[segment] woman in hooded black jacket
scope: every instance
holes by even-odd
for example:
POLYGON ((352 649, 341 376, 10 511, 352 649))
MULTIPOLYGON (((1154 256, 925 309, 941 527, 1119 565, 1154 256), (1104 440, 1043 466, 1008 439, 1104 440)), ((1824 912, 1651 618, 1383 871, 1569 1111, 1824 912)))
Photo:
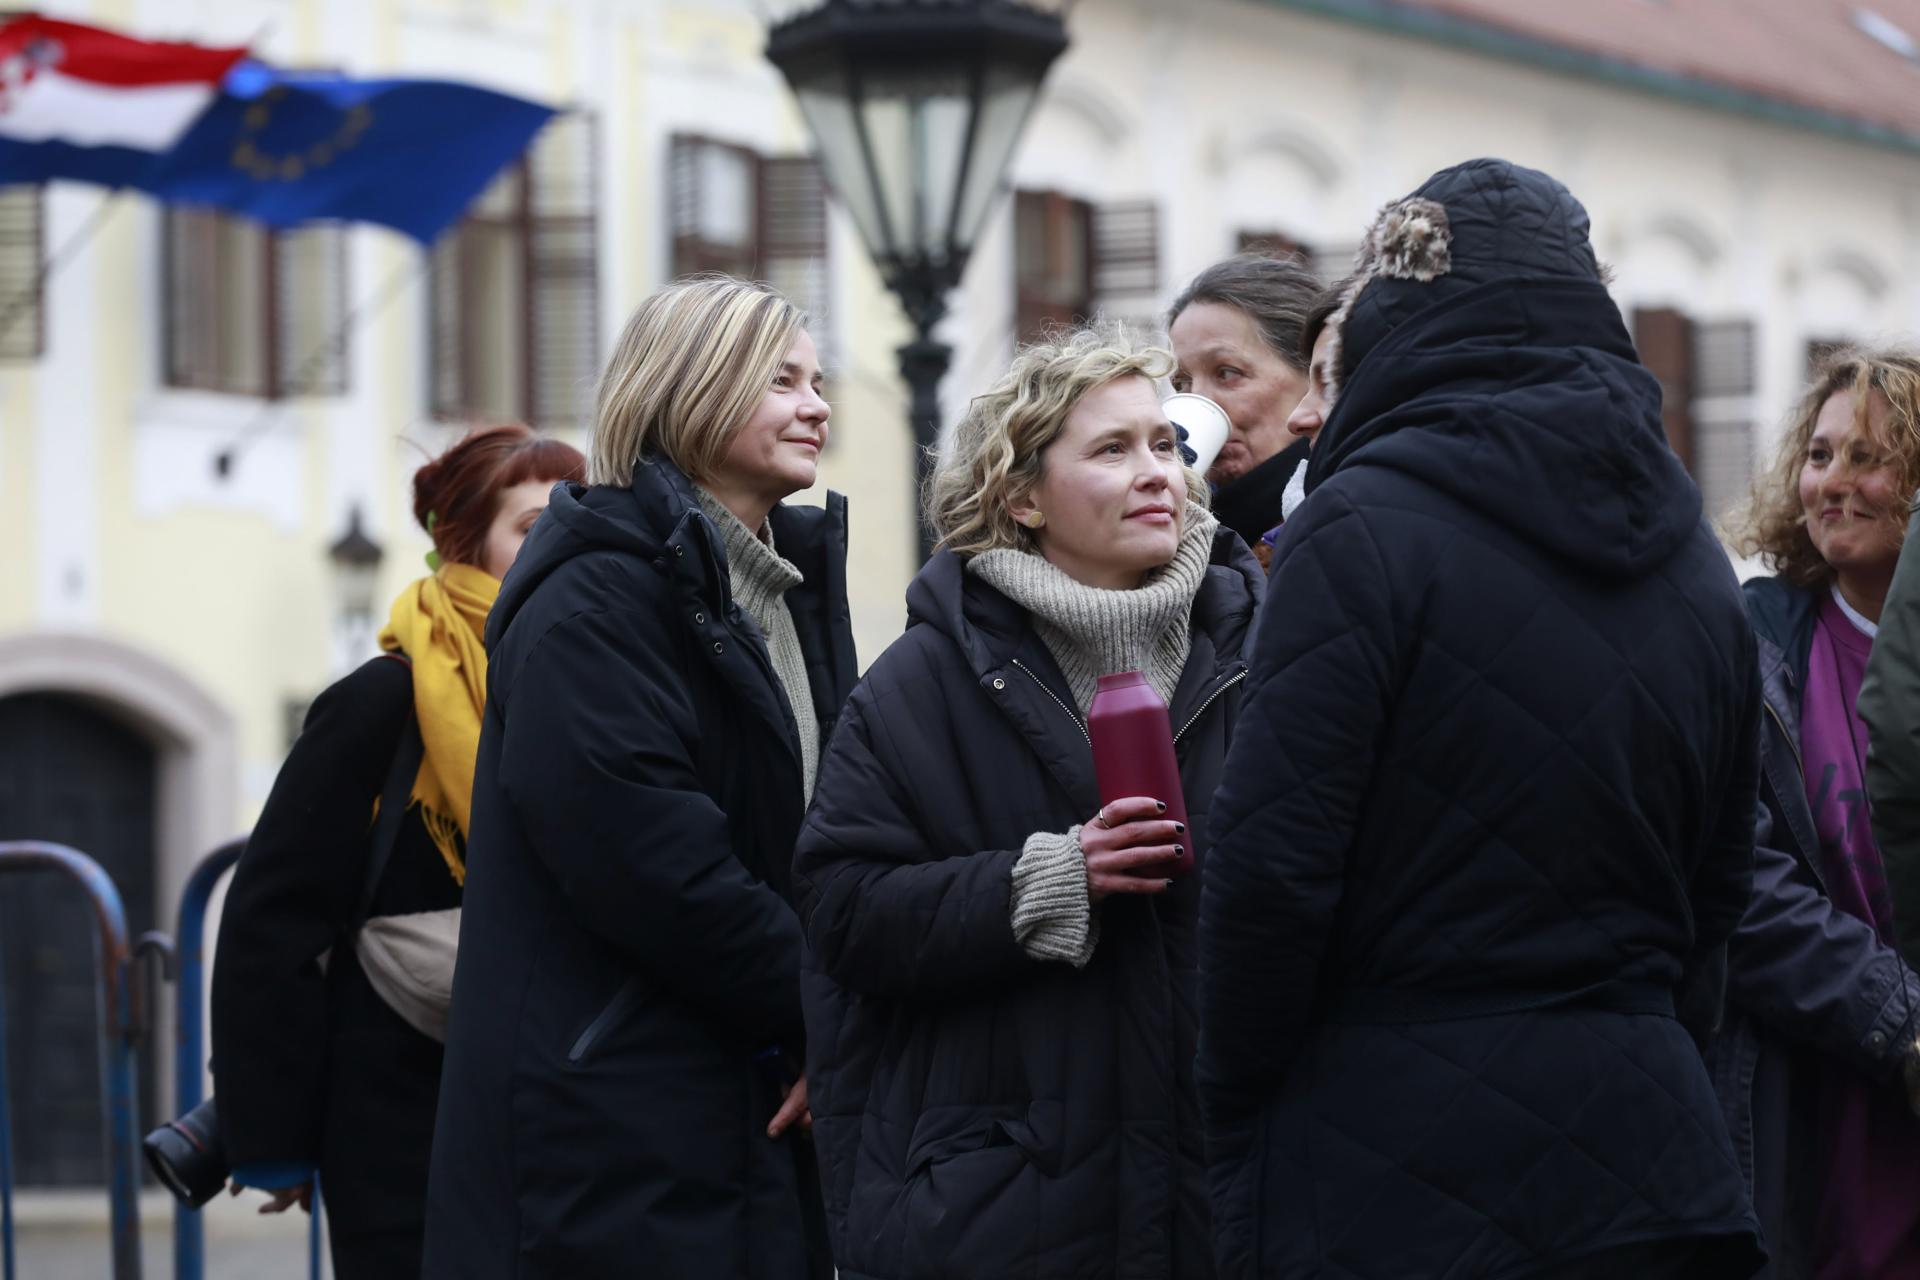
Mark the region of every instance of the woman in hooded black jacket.
POLYGON ((799 1061, 801 933, 785 894, 793 846, 822 742, 855 672, 845 589, 844 505, 834 494, 825 509, 780 502, 812 482, 828 422, 813 345, 791 303, 758 286, 713 277, 677 284, 647 300, 628 324, 602 381, 587 485, 557 489, 489 618, 490 690, 480 742, 462 933, 429 1185, 425 1275, 437 1279, 821 1280, 830 1274, 799 1061))
POLYGON ((1211 1276, 1202 1140, 1194 1093, 1194 917, 1205 860, 1204 824, 1238 706, 1242 646, 1263 580, 1245 545, 1189 499, 1205 491, 1182 461, 1153 383, 1171 365, 1166 356, 1092 330, 1023 351, 999 386, 975 400, 931 489, 930 511, 944 544, 911 585, 908 632, 879 658, 852 696, 827 756, 796 858, 796 885, 813 961, 806 992, 810 1081, 836 1261, 845 1280, 1042 1276, 1051 1280, 1211 1276), (1101 802, 1084 718, 1099 675, 1139 668, 1168 703, 1201 873, 1172 879, 1164 866, 1180 833, 1151 796, 1101 802))
POLYGON ((1271 597, 1286 604, 1260 620, 1241 723, 1213 813, 1214 860, 1202 892, 1200 1081, 1222 1272, 1228 1276, 1698 1280, 1749 1275, 1762 1259, 1738 1164, 1678 998, 1740 919, 1751 879, 1759 707, 1753 641, 1727 559, 1701 518, 1699 494, 1662 438, 1657 384, 1639 363, 1588 242, 1585 210, 1547 175, 1484 159, 1444 171, 1380 215, 1335 318, 1335 404, 1309 460, 1308 496, 1280 535, 1271 597))

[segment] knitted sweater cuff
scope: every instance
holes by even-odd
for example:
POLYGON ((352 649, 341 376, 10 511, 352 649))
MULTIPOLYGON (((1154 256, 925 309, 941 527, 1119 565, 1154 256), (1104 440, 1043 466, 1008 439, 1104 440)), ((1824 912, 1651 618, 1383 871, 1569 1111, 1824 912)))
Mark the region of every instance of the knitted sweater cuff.
POLYGON ((1091 911, 1084 854, 1079 841, 1080 825, 1063 834, 1036 833, 1028 837, 1012 870, 1012 920, 1014 935, 1028 955, 1039 960, 1063 960, 1077 968, 1084 967, 1092 957, 1098 938, 1098 918, 1091 911))

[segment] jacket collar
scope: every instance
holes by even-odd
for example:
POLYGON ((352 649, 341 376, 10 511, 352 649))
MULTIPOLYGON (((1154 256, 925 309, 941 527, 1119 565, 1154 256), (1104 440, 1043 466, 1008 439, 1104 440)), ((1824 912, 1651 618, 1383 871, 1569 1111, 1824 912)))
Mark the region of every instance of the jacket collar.
POLYGON ((1789 836, 1797 847, 1795 851, 1817 882, 1824 884, 1824 874, 1817 856, 1819 841, 1806 793, 1802 761, 1799 711, 1818 596, 1775 579, 1755 579, 1746 584, 1745 595, 1756 635, 1757 654, 1765 716, 1771 720, 1762 724, 1762 769, 1786 829, 1774 837, 1789 836), (1793 654, 1780 641, 1795 645, 1799 654, 1797 670, 1793 654))
POLYGON ((1777 649, 1785 665, 1785 673, 1796 697, 1804 687, 1820 599, 1818 591, 1795 586, 1778 577, 1769 576, 1751 579, 1743 585, 1743 595, 1749 619, 1756 635, 1777 649))
MULTIPOLYGON (((1024 735, 1047 768, 1077 800, 1099 804, 1089 743, 1066 681, 1024 609, 965 569, 960 557, 944 549, 933 556, 908 590, 909 626, 929 625, 952 639, 978 683, 1024 735)), ((1193 645, 1169 709, 1175 734, 1220 690, 1244 672, 1247 640, 1265 590, 1265 576, 1243 541, 1223 523, 1216 533, 1206 573, 1193 607, 1193 645)))

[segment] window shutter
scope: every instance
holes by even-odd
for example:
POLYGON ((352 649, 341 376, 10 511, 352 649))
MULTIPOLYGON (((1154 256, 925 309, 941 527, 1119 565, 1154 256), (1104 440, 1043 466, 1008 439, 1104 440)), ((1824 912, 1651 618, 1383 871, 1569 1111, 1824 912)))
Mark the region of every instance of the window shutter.
POLYGON ((675 277, 704 272, 718 272, 751 279, 759 256, 755 241, 759 222, 760 158, 751 150, 694 135, 675 134, 669 143, 669 219, 672 232, 672 273, 675 277))
POLYGON ((1311 257, 1308 246, 1303 242, 1279 230, 1242 230, 1236 233, 1237 252, 1276 258, 1296 257, 1304 261, 1311 257))
POLYGON ((1092 261, 1092 211, 1090 205, 1054 192, 1018 191, 1015 202, 1016 341, 1029 342, 1038 339, 1051 327, 1071 325, 1091 313, 1093 304, 1092 261))
POLYGON ((260 224, 210 211, 169 208, 165 218, 163 268, 167 297, 167 378, 169 386, 271 398, 278 392, 273 355, 277 345, 272 280, 275 270, 272 234, 260 224))
POLYGON ((592 387, 598 368, 597 209, 596 130, 593 116, 572 112, 554 119, 540 136, 531 152, 529 273, 532 285, 528 419, 538 427, 581 424, 587 420, 592 387))
POLYGON ((1693 464, 1693 430, 1692 407, 1694 389, 1691 323, 1683 313, 1669 308, 1636 309, 1632 316, 1635 341, 1642 362, 1660 383, 1662 392, 1662 423, 1670 446, 1690 471, 1693 464))
POLYGON ((165 347, 167 386, 210 389, 216 385, 217 311, 213 301, 217 290, 217 246, 215 221, 210 213, 170 208, 164 212, 163 281, 166 304, 165 347))
POLYGON ((1693 406, 1693 457, 1691 469, 1700 488, 1707 516, 1716 518, 1728 511, 1746 490, 1753 472, 1755 406, 1752 399, 1757 389, 1756 325, 1747 318, 1693 323, 1692 328, 1693 406))
POLYGON ((1693 324, 1693 349, 1694 392, 1695 398, 1752 395, 1756 384, 1755 351, 1755 325, 1751 320, 1735 319, 1693 324))
POLYGON ((1092 235, 1091 290, 1096 306, 1122 314, 1145 307, 1150 310, 1159 284, 1159 225, 1157 205, 1151 201, 1129 201, 1097 206, 1092 211, 1092 235))
POLYGON ((1342 244, 1322 247, 1309 255, 1307 265, 1323 283, 1330 285, 1348 277, 1354 272, 1354 263, 1359 251, 1359 244, 1342 244))
POLYGON ((341 328, 348 310, 346 234, 339 226, 320 226, 272 234, 273 268, 272 297, 276 371, 274 384, 281 395, 343 395, 348 385, 347 336, 341 328))
POLYGON ((522 418, 528 414, 525 374, 529 361, 528 179, 525 159, 504 170, 477 200, 459 225, 444 235, 434 251, 431 286, 433 371, 430 380, 435 416, 452 419, 501 420, 522 418))
POLYGON ((444 233, 432 246, 429 285, 430 402, 432 414, 438 419, 461 417, 465 400, 463 249, 465 240, 464 223, 444 233))
POLYGON ((813 157, 780 157, 761 160, 758 241, 762 251, 759 276, 815 319, 811 329, 823 366, 830 367, 835 363, 829 349, 830 326, 825 322, 830 304, 826 188, 822 169, 813 157))
POLYGON ((19 185, 0 188, 0 327, 0 360, 30 360, 44 353, 44 290, 39 277, 44 254, 44 186, 19 185))

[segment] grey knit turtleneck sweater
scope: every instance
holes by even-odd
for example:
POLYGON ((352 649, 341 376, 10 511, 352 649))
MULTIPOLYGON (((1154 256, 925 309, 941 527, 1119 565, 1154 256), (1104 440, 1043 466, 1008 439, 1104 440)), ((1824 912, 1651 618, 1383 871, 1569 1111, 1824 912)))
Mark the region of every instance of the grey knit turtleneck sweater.
POLYGON ((757 536, 715 497, 698 486, 694 492, 701 508, 721 534, 728 562, 731 591, 736 602, 757 625, 765 641, 774 671, 794 716, 799 739, 803 777, 803 803, 811 803, 819 756, 819 729, 803 652, 784 593, 804 580, 798 568, 776 554, 770 524, 764 524, 757 536))
MULTIPOLYGON (((966 569, 1027 610, 1038 634, 1064 674, 1083 716, 1089 709, 1100 675, 1141 669, 1162 699, 1170 702, 1191 649, 1191 610, 1209 563, 1217 522, 1205 509, 1190 503, 1185 511, 1182 536, 1172 562, 1152 572, 1138 589, 1117 591, 1084 586, 1038 554, 1012 550, 987 551, 970 559, 966 569)), ((1078 824, 1065 833, 1036 833, 1028 837, 1012 872, 1012 929, 1025 950, 1037 959, 1060 959, 1080 968, 1090 960, 1098 940, 1098 918, 1092 911, 1078 824)))
POLYGON ((1151 572, 1141 586, 1132 590, 1110 590, 1083 585, 1039 554, 1009 549, 988 551, 971 558, 966 568, 1025 609, 1066 679, 1083 716, 1089 709, 1100 675, 1141 669, 1164 701, 1170 701, 1190 649, 1190 612, 1209 561, 1217 521, 1205 509, 1190 503, 1185 512, 1182 535, 1172 562, 1151 572))

